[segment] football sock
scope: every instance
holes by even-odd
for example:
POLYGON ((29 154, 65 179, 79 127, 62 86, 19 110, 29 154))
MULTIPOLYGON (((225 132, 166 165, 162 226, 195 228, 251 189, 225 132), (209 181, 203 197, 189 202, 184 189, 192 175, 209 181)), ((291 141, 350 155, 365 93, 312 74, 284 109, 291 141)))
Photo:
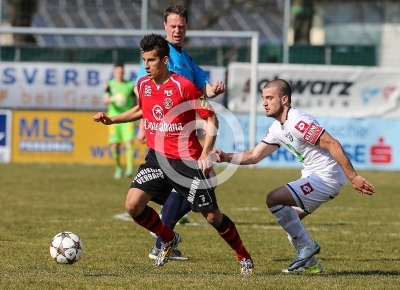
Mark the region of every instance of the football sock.
POLYGON ((222 221, 220 225, 216 227, 216 229, 221 237, 225 240, 236 253, 237 255, 238 261, 240 261, 244 258, 250 259, 251 257, 249 253, 247 251, 242 241, 234 223, 230 219, 230 218, 225 215, 223 215, 223 217, 222 221))
POLYGON ((125 145, 125 149, 126 165, 126 171, 131 171, 132 173, 133 165, 133 148, 132 144, 127 144, 129 145, 125 145))
POLYGON ((120 169, 121 167, 119 159, 119 149, 117 148, 111 148, 111 153, 113 161, 114 161, 114 165, 116 169, 120 169))
MULTIPOLYGON (((304 266, 307 267, 313 266, 317 264, 318 262, 318 261, 315 255, 308 260, 304 266)), ((287 237, 289 241, 295 250, 297 250, 297 240, 292 239, 290 235, 288 234, 287 233, 287 237)))
POLYGON ((135 223, 147 229, 148 230, 153 232, 160 236, 161 238, 164 242, 168 242, 174 239, 175 235, 174 231, 167 227, 161 220, 157 212, 152 208, 146 205, 145 210, 144 208, 143 212, 133 219, 135 223))
MULTIPOLYGON (((190 205, 188 201, 178 193, 173 191, 170 194, 168 198, 164 204, 162 208, 162 220, 166 226, 170 228, 170 229, 174 229, 177 222, 186 214, 190 211, 190 205), (181 212, 183 207, 184 213, 181 212)), ((156 247, 160 249, 161 247, 161 240, 158 236, 156 243, 156 247)))
POLYGON ((177 221, 178 221, 187 214, 191 211, 190 203, 185 199, 183 197, 183 199, 180 210, 178 214, 177 221))
POLYGON ((298 247, 303 247, 312 243, 312 241, 307 232, 304 226, 295 210, 290 206, 278 205, 268 209, 275 215, 277 221, 282 227, 292 238, 292 239, 296 241, 298 247))

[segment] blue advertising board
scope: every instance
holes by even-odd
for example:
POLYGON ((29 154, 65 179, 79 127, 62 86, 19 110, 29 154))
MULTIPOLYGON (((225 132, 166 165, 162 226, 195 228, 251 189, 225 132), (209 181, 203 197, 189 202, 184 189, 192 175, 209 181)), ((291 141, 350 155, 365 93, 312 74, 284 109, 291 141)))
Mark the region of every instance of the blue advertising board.
POLYGON ((10 162, 11 158, 11 111, 7 110, 0 110, 0 163, 6 163, 10 162))
MULTIPOLYGON (((400 145, 396 132, 400 132, 400 119, 384 119, 372 118, 368 119, 346 118, 320 118, 316 119, 333 137, 339 140, 352 163, 356 169, 365 170, 386 170, 395 171, 400 170, 400 145)), ((249 116, 246 114, 237 114, 234 116, 238 121, 241 128, 238 128, 230 126, 232 116, 228 117, 221 113, 219 116, 220 123, 218 136, 215 147, 221 149, 226 152, 237 152, 249 150, 249 116), (242 130, 243 138, 238 138, 238 131, 242 130)), ((290 152, 283 148, 279 148, 278 150, 260 162, 257 166, 264 167, 273 167, 302 168, 302 164, 290 152)), ((269 118, 262 114, 258 114, 256 120, 256 142, 258 143, 263 139, 274 119, 269 118)))

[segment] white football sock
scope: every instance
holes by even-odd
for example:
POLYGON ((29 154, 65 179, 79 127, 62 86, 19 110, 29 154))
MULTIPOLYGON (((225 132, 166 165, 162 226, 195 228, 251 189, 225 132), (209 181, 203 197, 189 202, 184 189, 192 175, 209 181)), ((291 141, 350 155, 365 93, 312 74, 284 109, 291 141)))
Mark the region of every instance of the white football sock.
POLYGON ((282 227, 292 238, 292 239, 296 240, 297 247, 303 247, 312 243, 312 239, 309 237, 308 233, 295 210, 290 206, 278 205, 268 209, 276 216, 277 221, 282 227))

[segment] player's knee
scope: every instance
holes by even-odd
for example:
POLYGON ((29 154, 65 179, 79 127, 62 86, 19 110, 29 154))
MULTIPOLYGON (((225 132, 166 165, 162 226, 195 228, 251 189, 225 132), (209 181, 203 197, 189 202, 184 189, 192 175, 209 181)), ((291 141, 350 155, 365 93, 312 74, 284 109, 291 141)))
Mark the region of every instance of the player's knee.
POLYGON ((206 219, 213 227, 217 227, 222 221, 222 213, 219 211, 213 211, 211 212, 203 213, 203 215, 206 219))
POLYGON ((129 193, 126 199, 125 206, 125 208, 126 210, 131 217, 134 218, 140 214, 143 210, 143 208, 141 208, 136 204, 132 198, 131 199, 129 193))
POLYGON ((266 203, 268 207, 269 208, 270 208, 276 205, 275 202, 275 200, 276 190, 273 190, 269 192, 266 196, 266 203))

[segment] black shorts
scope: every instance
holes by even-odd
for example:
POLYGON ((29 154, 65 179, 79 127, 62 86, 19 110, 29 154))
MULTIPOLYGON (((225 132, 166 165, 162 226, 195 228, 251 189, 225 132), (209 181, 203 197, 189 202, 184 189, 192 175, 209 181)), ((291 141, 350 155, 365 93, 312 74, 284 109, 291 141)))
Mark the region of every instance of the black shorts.
POLYGON ((136 175, 131 185, 131 188, 138 188, 153 196, 153 201, 159 204, 164 204, 168 197, 173 188, 190 203, 191 210, 194 212, 206 212, 218 209, 215 193, 210 182, 202 173, 198 168, 197 161, 186 161, 170 159, 150 149, 145 159, 146 162, 140 166, 136 175))

